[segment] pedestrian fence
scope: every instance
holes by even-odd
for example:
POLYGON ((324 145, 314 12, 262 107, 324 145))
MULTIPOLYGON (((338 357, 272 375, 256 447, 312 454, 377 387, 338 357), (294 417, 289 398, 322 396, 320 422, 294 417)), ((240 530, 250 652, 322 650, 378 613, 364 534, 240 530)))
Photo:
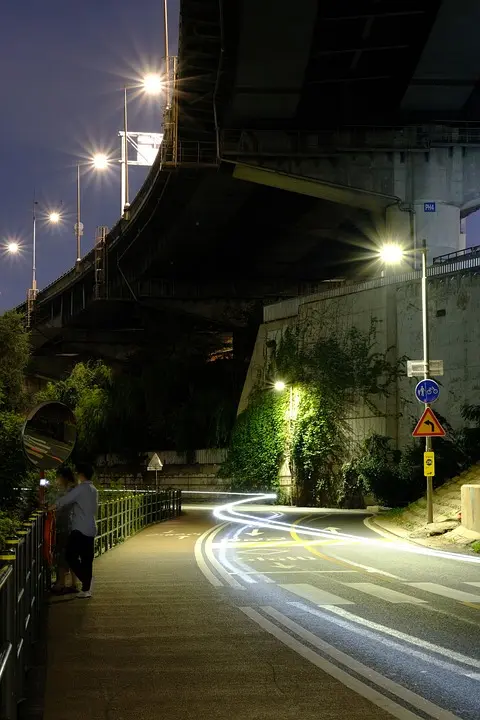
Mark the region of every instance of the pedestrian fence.
MULTIPOLYGON (((0 720, 17 720, 19 704, 27 697, 27 673, 33 664, 35 645, 40 640, 42 628, 46 621, 45 604, 51 581, 50 552, 45 512, 37 511, 20 525, 13 538, 8 540, 0 550, 0 720)), ((99 503, 97 524, 96 555, 102 554, 149 525, 176 517, 181 513, 181 490, 136 492, 114 490, 110 496, 104 492, 99 503)))

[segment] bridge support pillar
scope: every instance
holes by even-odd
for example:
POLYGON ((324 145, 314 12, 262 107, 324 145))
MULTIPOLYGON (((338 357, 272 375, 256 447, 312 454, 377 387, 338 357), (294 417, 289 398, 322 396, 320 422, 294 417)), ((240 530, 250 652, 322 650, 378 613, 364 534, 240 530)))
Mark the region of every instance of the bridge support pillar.
POLYGON ((480 156, 478 151, 470 151, 467 155, 461 146, 431 148, 423 152, 395 153, 394 162, 394 194, 404 202, 404 209, 414 210, 415 230, 411 223, 409 230, 406 229, 406 218, 408 214, 395 207, 388 209, 387 214, 390 218, 390 224, 406 238, 410 235, 412 245, 419 246, 425 237, 427 244, 430 263, 434 257, 464 249, 465 245, 465 237, 461 227, 462 209, 474 188, 470 188, 472 169, 474 176, 480 173, 480 156))

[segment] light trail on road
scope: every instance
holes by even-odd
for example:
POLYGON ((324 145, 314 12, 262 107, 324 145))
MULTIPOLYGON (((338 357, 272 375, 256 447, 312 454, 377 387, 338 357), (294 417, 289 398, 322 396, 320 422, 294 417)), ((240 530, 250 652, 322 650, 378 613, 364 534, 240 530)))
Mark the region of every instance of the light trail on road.
POLYGON ((316 529, 311 527, 268 518, 261 518, 239 511, 240 507, 257 502, 270 502, 277 499, 276 493, 247 493, 220 491, 203 492, 199 491, 183 491, 183 494, 212 495, 221 496, 241 496, 241 498, 218 506, 213 511, 214 517, 224 522, 229 522, 259 528, 277 529, 318 538, 329 538, 342 539, 359 542, 387 550, 399 550, 413 554, 479 565, 480 558, 464 554, 437 550, 405 543, 399 543, 353 535, 341 532, 316 529))

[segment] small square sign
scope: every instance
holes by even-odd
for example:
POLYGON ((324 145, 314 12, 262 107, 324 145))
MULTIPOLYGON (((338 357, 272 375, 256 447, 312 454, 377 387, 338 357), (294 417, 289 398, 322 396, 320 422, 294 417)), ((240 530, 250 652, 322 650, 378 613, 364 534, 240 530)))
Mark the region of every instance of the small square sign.
POLYGON ((424 203, 424 212, 436 212, 436 203, 434 202, 428 202, 424 203))

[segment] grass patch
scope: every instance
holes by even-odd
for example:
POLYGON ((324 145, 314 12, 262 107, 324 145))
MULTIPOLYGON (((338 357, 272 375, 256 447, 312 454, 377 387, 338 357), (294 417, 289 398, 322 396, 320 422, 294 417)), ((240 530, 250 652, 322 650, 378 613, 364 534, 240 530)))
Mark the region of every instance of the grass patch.
POLYGON ((480 554, 480 541, 476 541, 472 543, 471 547, 475 552, 480 554))

